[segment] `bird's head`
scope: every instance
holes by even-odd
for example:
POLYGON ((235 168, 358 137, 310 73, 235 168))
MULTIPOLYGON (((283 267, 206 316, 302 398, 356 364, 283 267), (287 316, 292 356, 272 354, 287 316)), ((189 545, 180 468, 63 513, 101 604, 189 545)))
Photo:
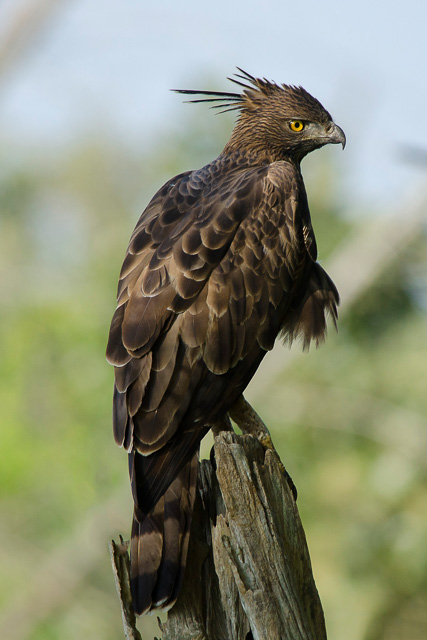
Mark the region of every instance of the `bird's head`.
POLYGON ((222 111, 239 110, 239 116, 229 141, 224 150, 224 154, 239 150, 256 153, 271 160, 277 160, 289 157, 298 162, 310 152, 327 144, 342 144, 344 149, 346 140, 345 135, 341 128, 334 123, 331 116, 324 108, 319 101, 302 88, 283 84, 278 85, 265 79, 256 79, 240 69, 235 78, 228 78, 243 88, 242 93, 234 93, 207 91, 178 90, 182 93, 206 96, 191 102, 214 102, 213 108, 222 107, 222 111))

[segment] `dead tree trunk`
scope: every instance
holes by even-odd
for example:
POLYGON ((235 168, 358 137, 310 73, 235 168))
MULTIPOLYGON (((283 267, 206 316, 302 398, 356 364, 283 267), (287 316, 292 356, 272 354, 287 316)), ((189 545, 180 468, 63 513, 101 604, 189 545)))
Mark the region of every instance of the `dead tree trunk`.
MULTIPOLYGON (((313 577, 306 540, 289 480, 276 452, 264 449, 257 439, 249 435, 240 436, 230 432, 222 432, 216 437, 212 461, 204 460, 200 463, 198 491, 193 519, 190 547, 184 584, 179 599, 169 613, 167 622, 160 625, 165 640, 326 640, 323 611, 313 577)), ((141 638, 136 628, 130 597, 127 547, 113 543, 110 548, 122 610, 126 639, 141 638)))
POLYGON ((265 451, 256 439, 248 435, 239 436, 230 432, 223 432, 215 439, 213 463, 204 459, 200 464, 199 493, 195 510, 187 569, 182 594, 170 612, 166 623, 162 625, 163 640, 193 639, 202 640, 326 640, 323 611, 313 577, 305 536, 294 498, 277 454, 270 450, 265 451))
MULTIPOLYGON (((273 450, 265 450, 255 437, 247 435, 240 436, 230 432, 222 432, 215 438, 213 461, 203 460, 200 466, 198 492, 193 520, 189 555, 183 589, 176 604, 169 613, 167 622, 161 625, 164 640, 323 640, 326 636, 323 612, 313 577, 305 536, 289 481, 278 456, 273 450)), ((112 554, 125 623, 126 638, 138 638, 133 619, 129 618, 128 562, 119 559, 127 552, 125 547, 112 544, 112 554)))

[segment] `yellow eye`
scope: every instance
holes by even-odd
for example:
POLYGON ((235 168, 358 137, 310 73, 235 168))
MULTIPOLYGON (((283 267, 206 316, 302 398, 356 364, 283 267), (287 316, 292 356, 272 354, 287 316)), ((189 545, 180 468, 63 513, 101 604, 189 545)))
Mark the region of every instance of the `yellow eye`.
POLYGON ((291 120, 289 124, 290 128, 295 132, 299 132, 303 130, 305 125, 301 120, 291 120))

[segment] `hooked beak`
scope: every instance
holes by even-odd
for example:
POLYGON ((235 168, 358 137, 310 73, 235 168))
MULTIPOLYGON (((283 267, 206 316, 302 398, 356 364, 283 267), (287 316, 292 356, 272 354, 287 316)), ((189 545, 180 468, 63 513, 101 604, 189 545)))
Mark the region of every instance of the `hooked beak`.
POLYGON ((327 137, 328 143, 335 144, 342 143, 342 149, 344 149, 346 144, 346 137, 342 129, 337 125, 333 122, 331 130, 327 137))

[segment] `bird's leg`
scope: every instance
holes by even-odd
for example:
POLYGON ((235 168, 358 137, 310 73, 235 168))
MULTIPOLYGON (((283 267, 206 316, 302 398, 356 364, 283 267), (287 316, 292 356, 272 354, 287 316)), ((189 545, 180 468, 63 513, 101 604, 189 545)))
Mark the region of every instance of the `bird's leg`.
POLYGON ((285 476, 296 502, 297 496, 297 491, 292 479, 286 470, 273 444, 271 436, 267 427, 260 417, 248 402, 247 402, 242 394, 229 411, 229 415, 242 431, 244 433, 253 436, 258 440, 265 451, 270 450, 274 452, 279 460, 281 468, 285 476))
POLYGON ((243 432, 256 438, 260 442, 264 449, 270 449, 275 451, 272 441, 270 433, 267 427, 260 417, 252 407, 245 399, 242 394, 229 411, 229 414, 231 418, 243 432))

